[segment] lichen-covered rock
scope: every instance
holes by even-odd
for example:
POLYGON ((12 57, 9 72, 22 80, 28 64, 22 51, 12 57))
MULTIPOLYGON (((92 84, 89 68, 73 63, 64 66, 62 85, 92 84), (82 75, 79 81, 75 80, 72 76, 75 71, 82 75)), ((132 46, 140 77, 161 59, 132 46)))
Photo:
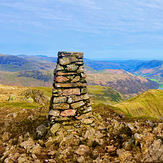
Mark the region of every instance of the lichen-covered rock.
POLYGON ((60 111, 56 110, 50 110, 49 112, 49 116, 59 117, 58 116, 60 115, 60 111))
POLYGON ((37 138, 38 137, 43 137, 46 133, 47 132, 46 125, 44 124, 39 125, 36 129, 37 138))
POLYGON ((86 104, 82 101, 81 101, 79 102, 78 102, 71 104, 71 107, 74 109, 78 108, 86 104))
POLYGON ((65 103, 67 101, 67 97, 54 97, 53 99, 53 103, 56 104, 65 103))
POLYGON ((16 95, 10 95, 8 101, 12 101, 16 100, 16 95))
POLYGON ((55 123, 51 128, 50 130, 53 135, 55 135, 55 133, 59 130, 60 126, 60 124, 59 123, 55 123))
POLYGON ((67 69, 65 70, 70 71, 76 71, 78 68, 78 66, 74 64, 69 64, 71 65, 67 65, 67 69))
POLYGON ((57 110, 62 110, 69 109, 69 104, 65 103, 62 103, 58 104, 53 104, 52 107, 51 105, 52 109, 57 110))

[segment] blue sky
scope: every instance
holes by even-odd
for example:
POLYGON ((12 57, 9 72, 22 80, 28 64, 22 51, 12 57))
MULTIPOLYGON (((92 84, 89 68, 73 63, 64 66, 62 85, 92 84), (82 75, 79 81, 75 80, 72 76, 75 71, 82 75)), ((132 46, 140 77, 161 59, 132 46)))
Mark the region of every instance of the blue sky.
POLYGON ((62 50, 67 51, 83 51, 86 58, 97 59, 163 59, 163 0, 86 0, 0 0, 0 53, 5 54, 13 54, 38 55, 57 56, 57 52, 62 50))

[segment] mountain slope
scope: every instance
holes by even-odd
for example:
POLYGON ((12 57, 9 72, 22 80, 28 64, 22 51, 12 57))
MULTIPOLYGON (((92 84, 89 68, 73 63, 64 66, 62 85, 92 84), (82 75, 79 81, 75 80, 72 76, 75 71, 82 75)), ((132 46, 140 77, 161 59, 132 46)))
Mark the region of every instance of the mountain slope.
POLYGON ((131 72, 134 73, 136 75, 137 75, 149 78, 150 79, 157 81, 160 85, 160 86, 162 85, 163 87, 163 61, 155 60, 151 60, 153 61, 146 62, 140 65, 134 70, 131 72))
POLYGON ((127 113, 135 117, 145 116, 146 117, 152 117, 160 119, 163 119, 163 90, 159 89, 155 89, 157 90, 149 90, 139 95, 121 103, 114 105, 115 107, 119 108, 127 113))
POLYGON ((13 72, 25 70, 47 70, 52 69, 55 65, 55 63, 43 63, 27 60, 16 56, 8 55, 0 55, 0 71, 6 71, 13 72))
POLYGON ((145 61, 133 60, 118 60, 102 61, 96 60, 84 59, 85 64, 96 70, 111 69, 123 69, 127 71, 131 71, 137 68, 137 66, 142 65, 140 64, 145 63, 145 61))
MULTIPOLYGON (((87 81, 89 86, 94 85, 99 85, 109 87, 111 87, 122 94, 127 98, 132 97, 141 93, 149 89, 156 89, 159 87, 158 86, 157 82, 148 80, 148 79, 140 77, 138 77, 127 72, 123 70, 106 70, 102 72, 98 73, 98 71, 94 71, 97 73, 92 73, 92 69, 86 69, 86 72, 88 72, 87 77, 87 81)), ((9 72, 4 72, 0 71, 0 83, 3 84, 21 86, 35 86, 33 87, 40 86, 47 86, 51 87, 53 82, 53 70, 31 70, 33 71, 29 71, 9 72)))
MULTIPOLYGON (((88 80, 88 85, 98 85, 105 86, 113 88, 122 94, 127 98, 137 95, 149 89, 156 89, 160 86, 154 81, 151 81, 145 78, 137 77, 126 71, 119 68, 132 69, 144 61, 109 61, 111 62, 105 61, 94 61, 85 59, 85 71, 88 75, 87 82, 88 80), (114 68, 112 69, 102 69, 106 67, 114 68), (95 69, 91 68, 94 67, 95 69), (94 70, 99 69, 101 70, 94 70)), ((0 55, 0 83, 4 84, 22 86, 51 86, 53 81, 53 71, 56 65, 56 57, 38 56, 28 56, 22 55, 18 57, 9 55, 0 55), (14 72, 10 74, 9 72, 14 72), (6 70, 8 73, 5 73, 6 70)))
POLYGON ((95 86, 88 86, 88 91, 91 98, 93 99, 93 103, 101 103, 111 105, 117 103, 118 103, 125 100, 124 96, 120 93, 112 88, 104 86, 97 85, 95 86))
POLYGON ((119 92, 124 95, 125 95, 126 98, 137 95, 149 89, 157 89, 159 86, 156 82, 148 80, 148 79, 136 76, 130 73, 123 70, 114 70, 108 69, 110 70, 103 70, 103 72, 100 71, 100 73, 95 73, 87 74, 87 77, 88 85, 99 85, 111 87, 119 92))

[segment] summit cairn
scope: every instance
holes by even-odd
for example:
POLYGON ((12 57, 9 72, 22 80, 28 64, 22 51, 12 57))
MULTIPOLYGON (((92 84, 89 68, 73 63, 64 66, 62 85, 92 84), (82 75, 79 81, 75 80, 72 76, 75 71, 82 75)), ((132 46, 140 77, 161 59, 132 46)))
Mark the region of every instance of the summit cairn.
POLYGON ((59 51, 58 54, 57 65, 54 71, 54 82, 53 86, 54 88, 52 91, 52 95, 49 114, 49 119, 51 123, 51 124, 58 123, 67 122, 65 121, 79 120, 84 123, 92 123, 92 120, 88 118, 88 113, 92 110, 90 101, 87 90, 86 81, 86 76, 84 72, 83 52, 67 52, 59 51))

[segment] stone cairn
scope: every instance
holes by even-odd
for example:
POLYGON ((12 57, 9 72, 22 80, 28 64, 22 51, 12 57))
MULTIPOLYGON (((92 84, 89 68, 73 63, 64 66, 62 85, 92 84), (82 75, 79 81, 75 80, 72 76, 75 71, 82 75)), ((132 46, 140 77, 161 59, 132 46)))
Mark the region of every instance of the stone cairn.
POLYGON ((51 124, 58 123, 62 123, 68 121, 77 120, 86 123, 92 123, 91 118, 89 119, 84 116, 91 113, 90 111, 92 110, 90 101, 87 90, 86 83, 86 79, 85 81, 86 76, 84 72, 84 70, 83 53, 79 52, 64 52, 60 51, 62 52, 58 52, 58 57, 56 69, 54 71, 54 82, 53 86, 54 88, 52 91, 52 95, 49 114, 49 119, 51 124))

